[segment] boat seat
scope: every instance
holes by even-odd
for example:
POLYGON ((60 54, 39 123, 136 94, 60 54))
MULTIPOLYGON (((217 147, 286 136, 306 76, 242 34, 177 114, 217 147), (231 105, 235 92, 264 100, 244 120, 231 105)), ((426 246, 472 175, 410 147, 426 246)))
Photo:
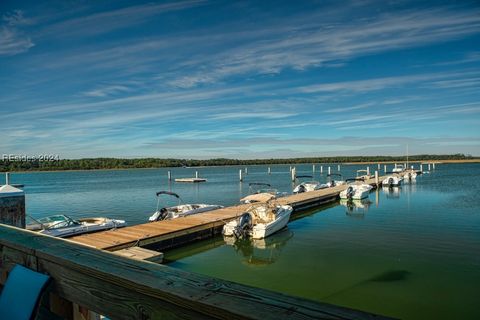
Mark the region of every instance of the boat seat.
POLYGON ((30 320, 35 318, 41 297, 51 278, 47 275, 33 271, 20 265, 16 265, 9 274, 8 278, 0 295, 0 319, 30 320))

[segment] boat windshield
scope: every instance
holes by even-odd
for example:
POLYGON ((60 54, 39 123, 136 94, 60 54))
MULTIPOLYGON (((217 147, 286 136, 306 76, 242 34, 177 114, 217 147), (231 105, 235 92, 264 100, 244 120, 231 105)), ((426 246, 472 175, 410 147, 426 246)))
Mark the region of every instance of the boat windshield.
POLYGON ((62 228, 80 224, 81 223, 65 215, 53 215, 55 216, 51 216, 43 218, 38 220, 45 228, 51 229, 62 228))

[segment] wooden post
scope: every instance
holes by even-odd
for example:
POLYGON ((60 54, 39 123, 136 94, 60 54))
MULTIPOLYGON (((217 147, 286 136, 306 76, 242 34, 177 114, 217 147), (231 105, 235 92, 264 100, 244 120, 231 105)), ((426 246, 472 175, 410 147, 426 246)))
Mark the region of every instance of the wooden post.
POLYGON ((242 171, 240 168, 239 173, 239 181, 242 182, 243 180, 242 171))
POLYGON ((330 176, 331 172, 331 168, 329 165, 328 169, 328 173, 330 176))
POLYGON ((293 167, 291 173, 291 177, 293 183, 296 179, 296 169, 297 168, 293 167))
POLYGON ((378 188, 379 182, 379 176, 378 171, 375 171, 375 183, 377 186, 378 188))
POLYGON ((23 190, 14 187, 8 184, 0 187, 0 223, 9 225, 21 228, 25 228, 25 217, 26 219, 25 210, 25 194, 23 190))
POLYGON ((199 176, 198 171, 195 171, 195 178, 198 178, 199 176))
POLYGON ((171 172, 169 169, 167 173, 168 176, 168 180, 171 181, 172 179, 171 172))

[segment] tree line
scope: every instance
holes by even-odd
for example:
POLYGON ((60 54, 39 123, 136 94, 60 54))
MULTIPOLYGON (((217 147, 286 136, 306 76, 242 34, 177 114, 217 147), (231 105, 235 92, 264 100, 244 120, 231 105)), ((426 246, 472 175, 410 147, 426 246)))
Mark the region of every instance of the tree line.
MULTIPOLYGON (((220 158, 204 160, 186 159, 139 158, 135 159, 105 158, 63 159, 52 161, 16 161, 0 160, 0 171, 41 171, 64 170, 79 170, 112 169, 147 168, 176 167, 217 166, 240 165, 295 164, 310 163, 335 163, 358 162, 385 162, 392 161, 405 162, 406 156, 336 156, 334 157, 319 157, 297 158, 273 159, 257 159, 247 160, 220 158)), ((475 159, 471 156, 462 154, 453 154, 449 155, 417 155, 409 156, 409 161, 458 160, 475 159)))

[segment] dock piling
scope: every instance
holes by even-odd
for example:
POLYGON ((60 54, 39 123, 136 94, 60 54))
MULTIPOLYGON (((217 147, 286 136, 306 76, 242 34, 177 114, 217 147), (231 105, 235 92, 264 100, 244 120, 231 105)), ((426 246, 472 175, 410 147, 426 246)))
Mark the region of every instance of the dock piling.
POLYGON ((367 174, 369 177, 370 173, 370 169, 368 165, 366 169, 367 170, 367 174))
POLYGON ((337 166, 338 171, 340 171, 340 165, 337 166))
POLYGON ((379 174, 377 170, 375 172, 375 183, 378 188, 379 185, 379 174))
POLYGON ((6 172, 5 175, 5 185, 10 185, 10 172, 6 172))
POLYGON ((331 168, 329 165, 328 169, 328 173, 330 176, 331 172, 331 168))
POLYGON ((313 164, 312 167, 312 172, 316 173, 315 172, 315 164, 313 164))
POLYGON ((435 163, 432 163, 433 169, 434 171, 435 169, 435 163))
POLYGON ((378 169, 380 172, 381 167, 380 163, 378 163, 378 169))
POLYGON ((293 183, 296 179, 296 169, 297 168, 293 167, 291 173, 291 177, 293 183))
POLYGON ((320 173, 323 174, 323 166, 320 166, 320 173))
POLYGON ((195 178, 197 178, 198 180, 199 176, 198 171, 195 171, 195 178))
POLYGON ((248 175, 248 167, 245 167, 245 175, 248 175))
POLYGON ((171 172, 169 169, 167 173, 168 177, 168 181, 171 181, 172 179, 171 172))
POLYGON ((387 165, 384 165, 384 173, 388 172, 387 171, 387 165))
POLYGON ((428 171, 432 170, 431 169, 431 165, 432 164, 428 163, 428 171))
POLYGON ((243 178, 242 171, 240 168, 239 173, 239 181, 242 182, 243 182, 243 178))
POLYGON ((271 169, 272 168, 268 167, 268 172, 269 176, 271 173, 271 169))
POLYGON ((423 164, 420 164, 420 171, 423 172, 423 164))

